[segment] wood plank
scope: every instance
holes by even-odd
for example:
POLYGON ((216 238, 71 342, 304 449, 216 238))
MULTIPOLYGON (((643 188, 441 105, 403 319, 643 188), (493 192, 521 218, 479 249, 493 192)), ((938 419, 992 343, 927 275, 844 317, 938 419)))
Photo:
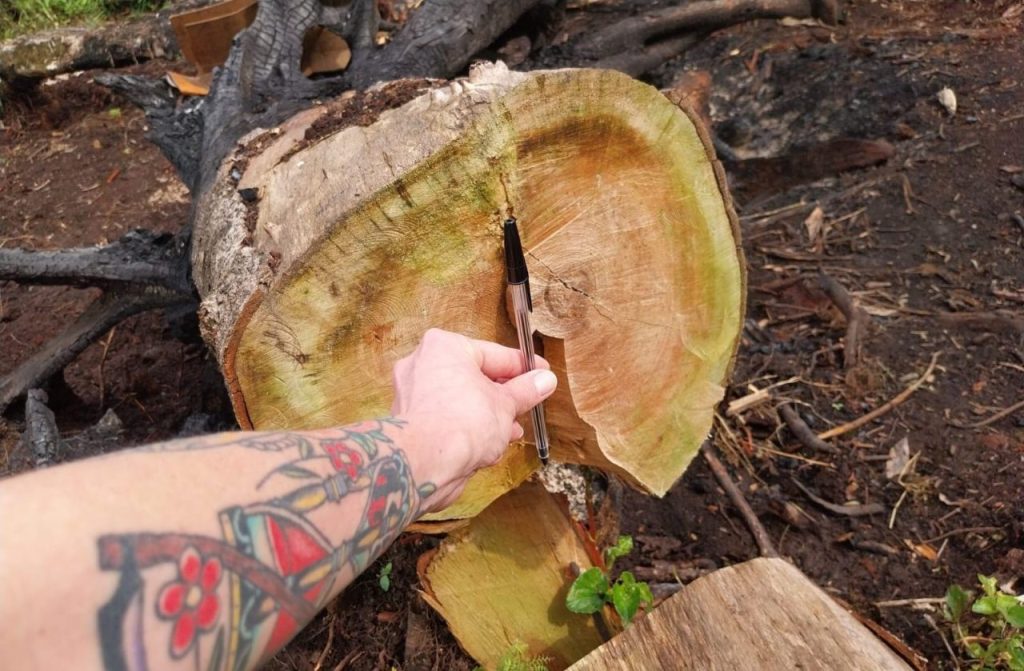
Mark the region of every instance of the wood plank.
POLYGON ((720 570, 692 582, 624 632, 571 666, 571 671, 584 671, 729 670, 783 671, 821 669, 832 671, 907 671, 911 667, 795 567, 781 559, 761 558, 720 570))

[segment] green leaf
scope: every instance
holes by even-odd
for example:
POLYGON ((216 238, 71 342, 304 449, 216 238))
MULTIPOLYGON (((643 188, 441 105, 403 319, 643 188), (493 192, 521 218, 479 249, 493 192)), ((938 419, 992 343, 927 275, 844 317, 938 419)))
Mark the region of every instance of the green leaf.
POLYGON ((995 595, 996 603, 996 607, 999 613, 1005 617, 1007 613, 1010 609, 1020 605, 1020 603, 1015 596, 1001 592, 995 595))
POLYGON ((977 599, 972 606, 972 612, 983 615, 995 615, 998 611, 996 604, 996 598, 993 594, 992 596, 987 596, 977 599))
POLYGON ((391 584, 390 576, 393 568, 393 564, 390 560, 381 568, 378 574, 378 582, 381 589, 385 592, 389 591, 391 584))
POLYGON ((948 619, 954 622, 959 621, 965 612, 968 605, 971 599, 971 594, 958 585, 954 584, 948 587, 945 597, 945 601, 948 611, 948 619))
POLYGON ((982 574, 978 574, 978 580, 987 596, 994 596, 997 591, 997 581, 995 577, 986 576, 982 574))
POLYGON ((641 583, 637 583, 632 573, 628 571, 624 571, 611 589, 612 603, 625 624, 629 625, 633 619, 640 604, 650 592, 648 585, 641 583))
POLYGON ((566 606, 571 612, 587 614, 594 613, 601 609, 605 602, 608 589, 608 581, 603 572, 597 568, 590 568, 582 573, 574 580, 566 597, 566 606))
POLYGON ((1014 627, 1019 629, 1024 628, 1024 606, 1019 603, 1007 609, 1005 616, 1007 623, 1014 627))
POLYGON ((633 549, 633 540, 631 536, 625 535, 620 535, 613 546, 606 548, 604 552, 604 560, 608 571, 610 572, 616 560, 629 554, 633 549))
POLYGON ((653 605, 654 598, 649 586, 646 582, 637 582, 637 588, 640 593, 640 602, 648 608, 653 605))
POLYGON ((119 118, 123 115, 121 109, 117 107, 107 109, 108 116, 113 119, 119 118))
POLYGON ((314 472, 305 468, 291 464, 287 464, 275 470, 278 473, 288 477, 297 479, 314 478, 320 477, 314 472))

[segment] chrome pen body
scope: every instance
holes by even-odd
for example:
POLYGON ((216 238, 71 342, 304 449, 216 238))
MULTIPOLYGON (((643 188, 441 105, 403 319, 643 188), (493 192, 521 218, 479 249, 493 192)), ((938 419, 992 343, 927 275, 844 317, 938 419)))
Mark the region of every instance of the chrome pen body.
MULTIPOLYGON (((528 273, 515 219, 510 218, 504 222, 504 235, 506 270, 519 346, 526 371, 535 370, 535 356, 530 319, 532 308, 528 273)), ((548 463, 549 445, 544 412, 542 404, 538 404, 531 411, 536 447, 539 457, 544 464, 548 463)))

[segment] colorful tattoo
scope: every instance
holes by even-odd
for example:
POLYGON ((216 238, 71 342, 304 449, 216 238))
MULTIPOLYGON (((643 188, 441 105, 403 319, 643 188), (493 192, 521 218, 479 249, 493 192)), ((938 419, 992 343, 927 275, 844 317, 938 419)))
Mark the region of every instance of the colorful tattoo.
POLYGON ((98 615, 104 666, 110 671, 145 671, 156 651, 147 650, 145 632, 156 626, 167 635, 166 656, 194 671, 241 671, 284 644, 323 606, 340 574, 347 570, 353 576, 363 571, 419 512, 421 502, 435 490, 432 484, 415 485, 403 452, 396 447, 385 429, 402 427, 400 420, 383 419, 319 434, 313 439, 295 433, 235 434, 228 443, 213 441, 178 442, 158 449, 169 451, 231 445, 295 455, 269 472, 254 488, 257 493, 273 481, 280 492, 250 504, 229 507, 219 512, 221 538, 181 533, 134 533, 102 536, 98 541, 100 568, 119 573, 118 587, 98 615), (353 500, 363 508, 354 533, 344 538, 333 538, 323 518, 336 506, 353 500))

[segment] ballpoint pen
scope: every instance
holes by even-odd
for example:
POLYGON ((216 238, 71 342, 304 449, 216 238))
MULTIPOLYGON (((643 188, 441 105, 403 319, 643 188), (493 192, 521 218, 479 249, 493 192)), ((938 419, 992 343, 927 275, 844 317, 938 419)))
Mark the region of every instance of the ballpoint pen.
MULTIPOLYGON (((530 314, 532 310, 532 298, 530 293, 529 276, 515 218, 510 216, 504 223, 504 245, 507 280, 512 296, 514 316, 520 350, 524 359, 524 367, 527 372, 535 369, 535 361, 530 314)), ((549 445, 543 408, 542 404, 538 404, 531 411, 536 447, 540 460, 545 466, 548 462, 549 445)))

